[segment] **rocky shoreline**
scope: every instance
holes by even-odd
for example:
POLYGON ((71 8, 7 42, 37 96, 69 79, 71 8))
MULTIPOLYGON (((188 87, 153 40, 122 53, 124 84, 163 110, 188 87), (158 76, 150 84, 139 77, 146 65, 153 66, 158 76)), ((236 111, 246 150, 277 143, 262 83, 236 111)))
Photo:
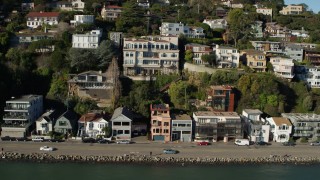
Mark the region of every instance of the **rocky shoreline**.
POLYGON ((217 165, 240 164, 298 164, 296 165, 305 164, 320 164, 320 158, 310 157, 295 157, 284 155, 286 156, 275 156, 277 155, 267 157, 245 158, 220 158, 214 157, 202 158, 198 157, 194 158, 167 157, 153 156, 125 154, 121 156, 93 156, 71 155, 52 155, 49 153, 34 153, 28 154, 18 153, 6 152, 1 155, 0 161, 24 161, 39 162, 50 163, 69 162, 82 163, 80 162, 89 163, 133 163, 140 164, 163 165, 217 165))

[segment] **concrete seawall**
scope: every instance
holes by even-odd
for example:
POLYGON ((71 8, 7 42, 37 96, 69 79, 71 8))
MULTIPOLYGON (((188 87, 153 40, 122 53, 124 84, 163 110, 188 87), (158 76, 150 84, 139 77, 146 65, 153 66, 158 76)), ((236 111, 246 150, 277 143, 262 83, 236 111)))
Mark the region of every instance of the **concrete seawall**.
POLYGON ((134 163, 141 164, 164 165, 169 164, 184 165, 210 165, 233 164, 320 164, 320 158, 310 157, 306 157, 280 156, 259 157, 251 158, 222 158, 214 157, 202 158, 198 157, 194 158, 168 157, 151 156, 141 155, 127 155, 125 154, 121 156, 93 156, 71 155, 51 155, 50 152, 46 153, 34 153, 28 154, 7 152, 1 155, 0 161, 21 161, 42 162, 46 163, 53 162, 72 162, 101 163, 134 163))

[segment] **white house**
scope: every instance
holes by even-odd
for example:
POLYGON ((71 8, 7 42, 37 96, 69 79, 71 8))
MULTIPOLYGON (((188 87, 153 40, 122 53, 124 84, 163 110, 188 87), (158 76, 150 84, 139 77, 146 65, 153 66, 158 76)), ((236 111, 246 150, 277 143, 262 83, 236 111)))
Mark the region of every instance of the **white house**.
POLYGON ((225 19, 206 19, 202 22, 210 26, 211 29, 226 29, 228 25, 227 20, 225 19))
POLYGON ((271 132, 273 136, 273 141, 276 142, 285 142, 289 141, 290 135, 292 132, 292 125, 289 119, 282 117, 269 117, 271 118, 266 118, 266 121, 270 124, 271 132))
POLYGON ((208 55, 211 54, 213 50, 212 49, 210 46, 199 44, 194 43, 190 43, 185 45, 185 49, 186 51, 188 50, 192 52, 193 56, 193 63, 196 64, 208 64, 207 62, 203 62, 201 58, 203 54, 204 55, 208 55))
POLYGON ((72 47, 75 48, 82 48, 93 49, 98 48, 102 34, 102 31, 100 30, 93 30, 88 33, 84 34, 73 34, 72 37, 72 47))
POLYGON ((168 36, 173 35, 178 36, 181 34, 185 35, 186 37, 195 38, 201 38, 205 37, 204 29, 200 27, 190 27, 180 22, 181 23, 173 23, 163 22, 160 28, 159 27, 160 33, 160 34, 164 36, 168 36))
POLYGON ((28 13, 26 17, 27 17, 27 26, 31 28, 36 28, 43 25, 44 24, 53 25, 57 25, 59 20, 59 12, 44 12, 40 11, 42 12, 32 12, 28 13))
POLYGON ((242 116, 244 120, 244 131, 247 132, 248 138, 251 140, 249 141, 258 142, 262 141, 265 142, 269 142, 269 138, 270 126, 266 124, 265 120, 261 118, 262 113, 263 114, 260 110, 256 109, 244 109, 242 113, 242 116))
POLYGON ((257 8, 256 11, 257 13, 265 15, 272 16, 273 10, 272 12, 272 8, 257 8))
POLYGON ((239 61, 240 55, 239 51, 235 48, 231 47, 225 47, 217 45, 216 46, 215 51, 216 59, 218 63, 218 68, 235 68, 239 67, 239 61))
POLYGON ((94 23, 94 15, 74 15, 74 20, 71 20, 70 23, 72 26, 76 26, 80 24, 89 24, 94 23))
POLYGON ((1 134, 2 137, 6 136, 15 137, 24 137, 28 134, 30 129, 28 128, 41 116, 43 109, 43 99, 42 95, 26 95, 19 98, 14 98, 14 97, 11 99, 6 101, 6 104, 4 110, 3 120, 4 122, 1 126, 2 129, 1 134))
POLYGON ((286 79, 291 80, 294 76, 294 64, 293 59, 289 58, 279 57, 270 57, 270 63, 272 64, 274 73, 279 76, 286 79))
POLYGON ((300 38, 309 38, 309 31, 307 31, 303 28, 305 27, 302 27, 301 30, 292 30, 291 33, 293 35, 300 38))
POLYGON ((97 138, 97 136, 106 136, 104 128, 107 127, 108 127, 108 122, 106 117, 104 114, 96 112, 91 112, 81 116, 81 117, 78 121, 78 136, 81 137, 88 137, 97 138))
POLYGON ((304 8, 303 5, 296 5, 293 4, 289 5, 285 7, 283 7, 283 9, 279 11, 280 14, 285 15, 295 15, 302 14, 304 12, 304 8))
POLYGON ((79 11, 83 12, 85 6, 85 2, 84 2, 81 0, 72 0, 72 7, 74 11, 79 11))
POLYGON ((47 134, 53 130, 53 121, 55 120, 55 116, 54 115, 56 114, 54 110, 50 110, 43 114, 41 117, 37 119, 36 124, 36 132, 38 135, 42 135, 47 134))
POLYGON ((110 121, 111 121, 112 133, 112 137, 114 137, 118 140, 122 139, 131 140, 132 124, 132 114, 127 108, 123 107, 118 107, 114 112, 112 117, 110 121))

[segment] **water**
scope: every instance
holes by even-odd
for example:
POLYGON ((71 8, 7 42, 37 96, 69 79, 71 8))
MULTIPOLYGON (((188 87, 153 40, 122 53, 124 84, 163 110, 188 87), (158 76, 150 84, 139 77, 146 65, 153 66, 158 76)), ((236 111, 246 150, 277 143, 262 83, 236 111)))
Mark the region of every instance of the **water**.
POLYGON ((156 180, 182 180, 216 179, 235 179, 240 180, 257 179, 261 180, 270 179, 274 180, 317 179, 320 165, 270 165, 247 165, 243 166, 237 165, 211 166, 154 166, 136 165, 130 164, 126 165, 120 164, 92 164, 60 163, 51 163, 53 164, 41 163, 15 162, 0 162, 0 176, 1 180, 11 180, 15 179, 20 180, 46 180, 69 179, 84 180, 93 179, 98 180, 102 179, 109 180, 120 180, 124 179, 139 180, 149 179, 156 180))

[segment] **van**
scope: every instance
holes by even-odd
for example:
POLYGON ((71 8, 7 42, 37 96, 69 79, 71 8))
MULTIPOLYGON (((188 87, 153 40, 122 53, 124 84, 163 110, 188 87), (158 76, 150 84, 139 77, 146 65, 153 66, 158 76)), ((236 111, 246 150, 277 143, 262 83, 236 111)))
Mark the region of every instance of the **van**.
POLYGON ((247 139, 235 139, 235 144, 239 146, 249 146, 249 140, 247 139))

